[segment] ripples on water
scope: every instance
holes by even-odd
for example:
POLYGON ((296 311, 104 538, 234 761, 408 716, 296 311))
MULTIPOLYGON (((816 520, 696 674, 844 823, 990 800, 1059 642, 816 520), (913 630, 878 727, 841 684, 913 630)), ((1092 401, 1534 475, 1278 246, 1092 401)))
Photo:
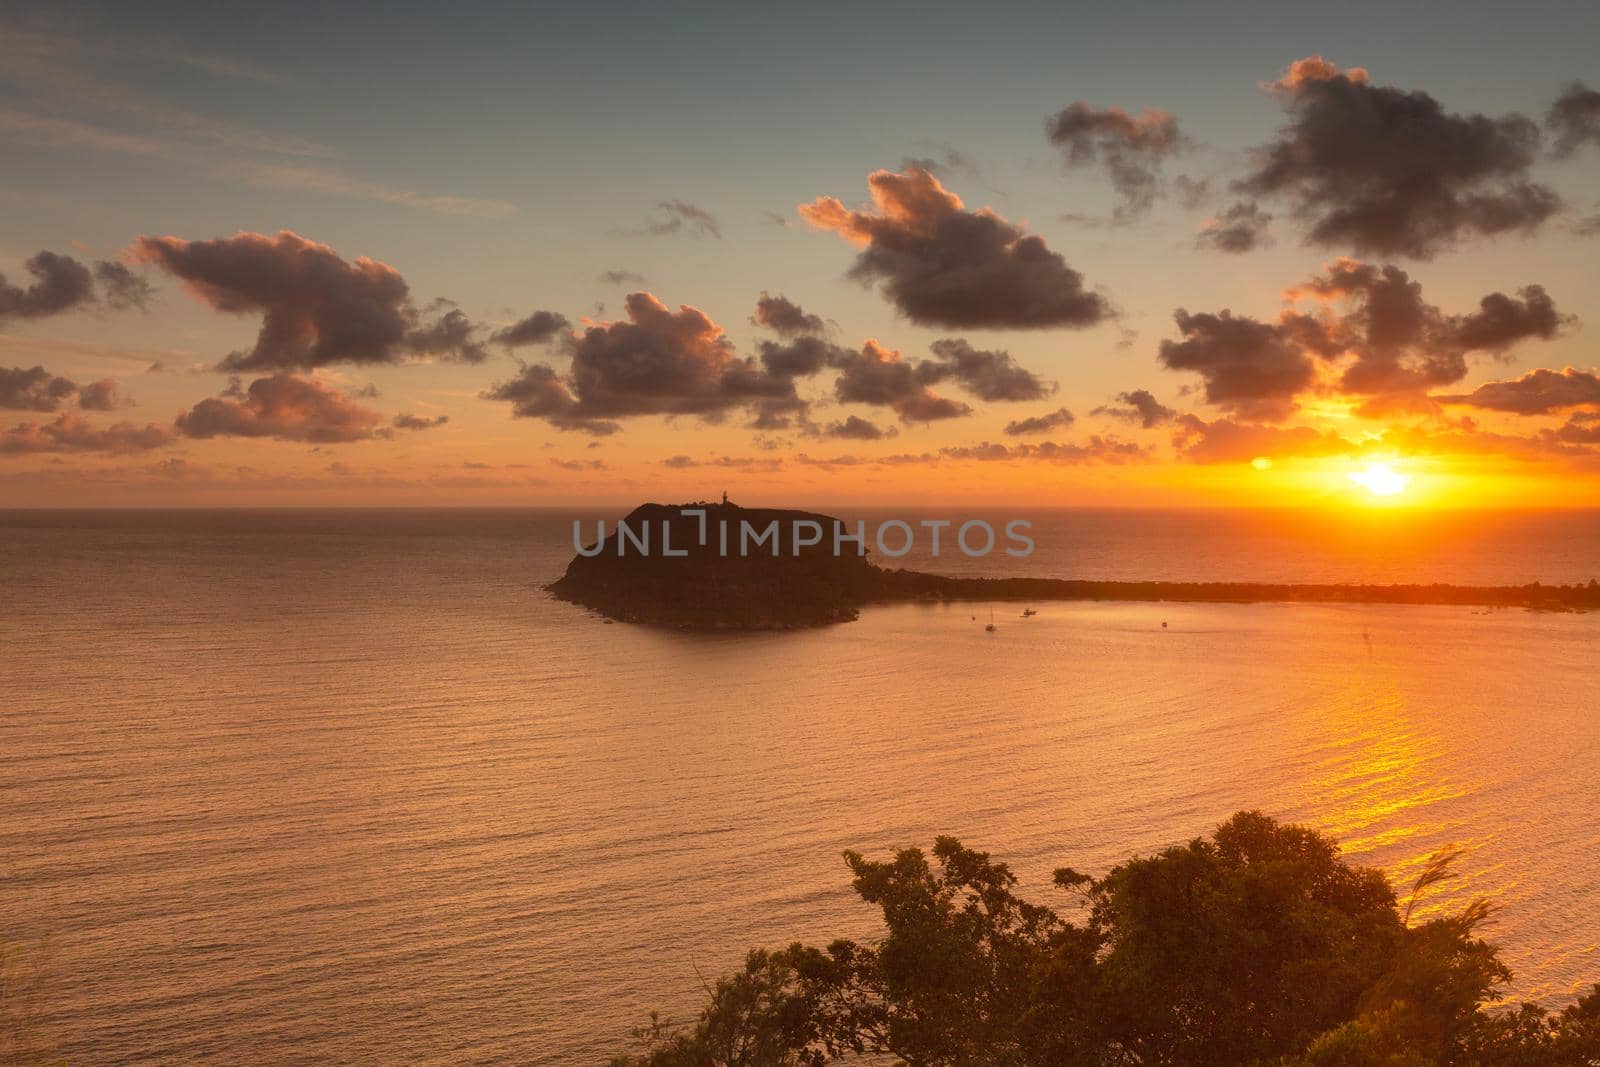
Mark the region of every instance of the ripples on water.
MULTIPOLYGON (((1526 995, 1560 998, 1599 978, 1596 765, 1600 616, 1400 606, 1043 604, 1033 620, 999 604, 999 633, 985 634, 986 606, 895 606, 866 610, 857 624, 792 634, 695 636, 601 623, 539 591, 571 554, 568 519, 538 512, 0 515, 0 876, 3 935, 44 950, 53 982, 45 1024, 70 1062, 601 1062, 650 1007, 686 1015, 699 1004, 699 978, 735 967, 748 945, 871 934, 874 916, 849 893, 842 848, 881 852, 950 832, 1013 863, 1031 897, 1051 901, 1054 866, 1093 870, 1200 833, 1247 805, 1336 833, 1349 853, 1406 881, 1445 842, 1469 848, 1435 908, 1487 893, 1504 906, 1492 930, 1526 995)), ((1367 539, 1306 517, 1074 513, 1042 516, 1032 573, 1104 578, 1569 581, 1600 574, 1600 525, 1594 515, 1357 519, 1367 539)))

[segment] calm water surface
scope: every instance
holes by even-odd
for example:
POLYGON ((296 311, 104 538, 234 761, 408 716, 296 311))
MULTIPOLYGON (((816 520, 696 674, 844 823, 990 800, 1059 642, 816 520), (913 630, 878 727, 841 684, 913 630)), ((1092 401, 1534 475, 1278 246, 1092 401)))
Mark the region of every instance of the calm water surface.
MULTIPOLYGON (((52 983, 44 1024, 70 1062, 601 1063, 650 1007, 685 1015, 699 1004, 699 978, 735 967, 748 945, 871 933, 874 916, 849 893, 841 849, 881 852, 950 832, 1011 862, 1033 898, 1055 900, 1048 871, 1063 864, 1091 871, 1201 833, 1242 806, 1309 823, 1339 836, 1347 852, 1406 881, 1429 852, 1450 841, 1469 850, 1436 907, 1487 893, 1504 907, 1493 929, 1525 995, 1560 999, 1600 977, 1600 814, 1594 781, 1600 754, 1600 616, 1388 606, 1044 604, 1032 620, 998 604, 999 633, 984 634, 985 605, 870 608, 856 624, 793 634, 696 636, 602 623, 540 592, 570 556, 570 518, 549 512, 0 513, 0 937, 42 949, 52 983)), ((1593 514, 1403 517, 1075 512, 1035 515, 1039 554, 1026 562, 939 560, 943 569, 1108 578, 1506 582, 1587 580, 1600 574, 1600 518, 1593 514)))

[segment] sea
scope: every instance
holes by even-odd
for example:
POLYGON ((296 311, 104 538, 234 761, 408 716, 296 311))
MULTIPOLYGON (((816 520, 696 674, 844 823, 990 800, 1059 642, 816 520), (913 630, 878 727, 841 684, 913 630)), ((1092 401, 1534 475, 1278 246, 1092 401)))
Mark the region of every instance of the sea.
MULTIPOLYGON (((1049 877, 1061 865, 1092 873, 1207 832, 1248 807, 1334 835, 1351 861, 1384 869, 1404 896, 1428 857, 1449 844, 1464 849, 1453 878, 1422 897, 1418 914, 1443 914, 1485 896, 1497 906, 1487 933, 1516 974, 1510 993, 1558 1006, 1600 979, 1600 615, 1397 605, 1072 603, 914 604, 868 607, 854 623, 794 632, 695 634, 606 622, 543 591, 573 556, 573 521, 615 520, 622 509, 0 511, 0 939, 20 997, 0 1019, 70 1064, 603 1064, 654 1011, 692 1019, 707 981, 740 965, 748 947, 874 935, 878 916, 851 893, 843 849, 883 856, 947 833, 1012 865, 1025 898, 1070 908, 1049 877)), ((848 519, 1031 521, 1031 557, 912 554, 898 563, 952 573, 1169 581, 1568 583, 1600 578, 1600 513, 1349 509, 1345 511, 837 511, 848 519)))

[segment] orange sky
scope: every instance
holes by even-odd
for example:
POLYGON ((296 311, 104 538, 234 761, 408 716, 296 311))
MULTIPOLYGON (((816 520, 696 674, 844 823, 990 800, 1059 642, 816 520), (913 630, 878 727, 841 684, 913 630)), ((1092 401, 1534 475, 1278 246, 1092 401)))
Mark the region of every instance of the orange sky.
MULTIPOLYGON (((445 141, 381 136, 390 72, 368 66, 372 95, 337 93, 334 57, 312 54, 290 80, 264 54, 218 59, 197 39, 136 52, 89 28, 41 19, 8 28, 9 71, 0 83, 0 138, 21 165, 5 192, 11 225, 0 252, 0 506, 555 505, 731 496, 748 504, 957 503, 1112 506, 1600 507, 1600 379, 1585 323, 1600 300, 1589 189, 1600 150, 1600 94, 1583 86, 1584 68, 1471 79, 1396 60, 1376 37, 1362 53, 1328 58, 1261 46, 1249 68, 1186 54, 1143 83, 1115 69, 966 88, 970 116, 934 86, 928 100, 879 99, 897 60, 851 84, 867 113, 786 139, 760 124, 726 71, 672 90, 725 101, 732 141, 699 129, 670 144, 608 100, 581 103, 620 164, 585 171, 573 129, 446 94, 430 104, 456 117, 457 170, 436 170, 445 141), (945 135, 868 136, 864 114, 945 135), (1388 496, 1363 485, 1373 464, 1395 475, 1388 496), (380 158, 395 172, 386 180, 355 173, 380 158)), ((482 76, 506 91, 545 76, 489 54, 482 76)))

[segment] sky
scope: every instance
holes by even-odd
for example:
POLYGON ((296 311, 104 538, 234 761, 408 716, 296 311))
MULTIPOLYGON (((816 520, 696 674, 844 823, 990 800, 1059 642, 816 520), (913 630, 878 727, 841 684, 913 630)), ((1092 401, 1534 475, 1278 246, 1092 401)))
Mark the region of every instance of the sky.
POLYGON ((753 504, 1600 506, 1600 384, 1590 319, 1599 316, 1600 10, 1582 5, 1107 6, 1098 13, 1053 6, 827 5, 764 12, 749 5, 6 5, 0 21, 0 506, 573 505, 717 497, 753 504))

